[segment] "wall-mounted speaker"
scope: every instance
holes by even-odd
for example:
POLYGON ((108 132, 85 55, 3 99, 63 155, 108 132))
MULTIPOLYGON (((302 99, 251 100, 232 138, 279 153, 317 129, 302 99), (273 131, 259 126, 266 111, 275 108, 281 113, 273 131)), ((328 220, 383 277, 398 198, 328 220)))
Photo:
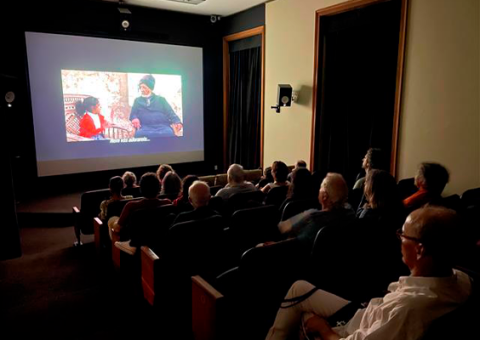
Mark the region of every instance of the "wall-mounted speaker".
POLYGON ((119 29, 122 31, 130 31, 132 26, 132 18, 131 11, 126 8, 120 7, 118 8, 119 14, 119 22, 120 24, 119 29))
POLYGON ((278 87, 277 100, 277 104, 282 107, 287 107, 291 106, 292 98, 292 88, 290 85, 286 84, 279 84, 278 87))

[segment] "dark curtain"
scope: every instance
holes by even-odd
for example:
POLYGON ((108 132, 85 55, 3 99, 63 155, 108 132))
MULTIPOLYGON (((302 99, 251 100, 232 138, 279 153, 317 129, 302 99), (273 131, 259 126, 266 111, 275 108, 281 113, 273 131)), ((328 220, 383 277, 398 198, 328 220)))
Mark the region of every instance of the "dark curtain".
POLYGON ((381 148, 390 160, 393 125, 400 16, 401 1, 396 0, 325 18, 321 24, 323 57, 319 64, 325 66, 320 72, 321 83, 317 95, 320 103, 317 109, 317 120, 316 128, 318 133, 315 169, 324 175, 328 172, 338 172, 344 175, 351 188, 361 168, 362 159, 369 147, 381 148))
POLYGON ((235 51, 230 50, 230 75, 229 98, 229 111, 227 133, 227 164, 237 163, 242 165, 246 169, 254 169, 260 167, 260 145, 261 111, 261 51, 260 47, 256 47, 235 51))

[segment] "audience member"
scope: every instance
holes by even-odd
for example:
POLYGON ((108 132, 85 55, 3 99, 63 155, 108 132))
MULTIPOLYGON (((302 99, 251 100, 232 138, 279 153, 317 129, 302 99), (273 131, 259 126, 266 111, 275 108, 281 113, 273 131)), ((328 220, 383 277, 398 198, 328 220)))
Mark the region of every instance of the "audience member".
POLYGON ((292 171, 292 180, 288 191, 286 200, 282 204, 279 210, 282 211, 289 202, 293 201, 309 199, 314 198, 316 193, 315 193, 314 189, 312 176, 309 170, 305 168, 299 168, 292 171))
POLYGON ((333 294, 317 288, 305 281, 297 281, 290 289, 266 338, 268 340, 288 339, 298 331, 302 336, 318 339, 376 339, 389 340, 420 339, 432 321, 455 309, 467 300, 472 290, 470 278, 461 271, 452 269, 452 259, 455 247, 457 221, 454 211, 439 207, 429 207, 412 212, 398 233, 401 243, 402 260, 410 269, 410 276, 401 276, 398 282, 391 283, 388 288, 389 293, 382 298, 371 299, 368 305, 364 308, 333 294))
POLYGON ((161 190, 160 194, 165 197, 173 201, 179 197, 181 190, 182 183, 181 179, 175 172, 171 171, 168 171, 163 178, 161 185, 161 190))
POLYGON ((178 215, 173 224, 190 221, 203 219, 219 214, 208 206, 211 196, 210 192, 210 188, 206 182, 197 180, 189 187, 188 194, 189 200, 194 209, 193 211, 183 212, 178 215))
POLYGON ((291 237, 296 237, 300 240, 306 243, 309 247, 313 245, 316 235, 321 228, 327 225, 346 223, 355 217, 354 211, 346 204, 348 196, 348 187, 342 175, 335 173, 328 173, 322 182, 318 197, 319 202, 323 208, 320 211, 316 209, 311 209, 297 215, 288 220, 280 222, 278 226, 281 234, 287 234, 291 237))
POLYGON ((137 179, 136 175, 132 172, 130 171, 126 171, 123 175, 122 177, 125 184, 124 188, 122 192, 125 195, 131 195, 136 197, 138 194, 139 187, 137 183, 137 179))
POLYGON ((441 195, 445 187, 449 180, 449 174, 446 168, 437 163, 429 163, 425 162, 420 164, 415 179, 415 184, 418 188, 417 192, 403 201, 405 208, 411 211, 421 207, 428 203, 437 204, 441 199, 441 195))
POLYGON ((183 212, 184 211, 189 211, 194 209, 189 201, 189 189, 192 184, 199 179, 198 178, 198 177, 194 175, 188 175, 183 179, 182 184, 182 188, 180 196, 172 202, 173 205, 179 207, 179 210, 183 212))
POLYGON ((134 198, 130 195, 123 196, 122 191, 124 188, 124 180, 119 176, 115 176, 110 179, 109 183, 109 187, 111 195, 110 199, 102 201, 100 205, 100 210, 99 217, 103 222, 107 217, 107 213, 108 205, 112 202, 121 200, 126 199, 130 199, 134 198))
MULTIPOLYGON (((113 229, 116 232, 121 232, 125 235, 125 227, 128 225, 129 219, 132 213, 140 209, 149 209, 159 207, 171 203, 170 199, 159 199, 157 198, 160 188, 160 184, 155 173, 150 172, 143 175, 140 180, 140 189, 144 198, 127 203, 123 209, 119 218, 117 217, 112 217, 108 222, 109 230, 113 229)), ((114 245, 123 250, 129 247, 129 241, 124 242, 116 242, 114 245)), ((135 252, 136 248, 133 251, 131 248, 128 252, 135 252)), ((128 237, 128 229, 127 231, 127 239, 128 237)))
POLYGON ((382 150, 378 148, 369 148, 366 154, 362 160, 362 168, 365 172, 364 176, 359 175, 354 185, 353 189, 363 189, 366 178, 366 174, 373 169, 386 170, 385 161, 385 156, 382 150))
POLYGON ((222 199, 226 200, 236 193, 253 191, 256 189, 252 183, 245 181, 245 176, 244 171, 242 166, 238 164, 231 164, 227 172, 227 180, 228 182, 226 186, 217 192, 216 196, 222 197, 222 199))
POLYGON ((272 174, 272 168, 269 166, 264 169, 263 175, 259 181, 256 186, 256 188, 261 189, 269 183, 273 182, 274 180, 272 174))
POLYGON ((404 222, 405 214, 398 192, 398 189, 394 178, 387 171, 372 169, 367 174, 364 187, 364 191, 367 202, 365 205, 357 210, 357 218, 369 218, 373 220, 387 219, 394 224, 399 222, 400 226, 404 222))
POLYGON ((134 188, 139 187, 137 183, 137 179, 136 175, 132 172, 130 171, 126 171, 123 175, 122 177, 125 184, 125 188, 134 188))
POLYGON ((290 185, 290 183, 287 179, 288 173, 288 169, 287 165, 283 162, 281 161, 275 161, 272 165, 272 174, 274 181, 268 184, 261 189, 265 194, 269 192, 270 190, 271 189, 275 187, 288 186, 290 185))
POLYGON ((157 170, 156 174, 158 179, 159 179, 160 183, 162 183, 163 179, 167 172, 172 171, 170 172, 174 172, 173 168, 170 165, 166 164, 161 164, 157 170))
POLYGON ((307 165, 305 161, 303 160, 298 160, 295 165, 295 167, 287 176, 287 180, 291 182, 292 182, 292 179, 293 171, 303 168, 307 169, 307 165))

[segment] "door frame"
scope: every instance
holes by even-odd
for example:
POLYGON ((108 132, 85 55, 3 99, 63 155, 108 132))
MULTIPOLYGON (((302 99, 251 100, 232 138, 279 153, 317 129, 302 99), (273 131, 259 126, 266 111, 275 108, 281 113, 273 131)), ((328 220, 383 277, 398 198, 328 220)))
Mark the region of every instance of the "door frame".
POLYGON ((226 171, 229 165, 227 162, 227 140, 229 116, 229 95, 230 73, 229 42, 246 38, 258 35, 261 35, 262 46, 261 47, 261 84, 260 119, 261 123, 260 130, 260 167, 263 168, 264 140, 264 99, 265 65, 265 26, 264 25, 233 34, 223 37, 223 163, 225 171, 226 171))
MULTIPOLYGON (((366 7, 375 4, 389 1, 391 0, 352 0, 346 2, 321 9, 316 11, 315 30, 314 76, 313 87, 311 144, 310 163, 313 169, 316 159, 315 144, 316 138, 315 134, 317 119, 317 94, 319 83, 324 80, 318 79, 319 67, 324 67, 324 65, 319 65, 320 49, 320 25, 322 17, 332 16, 353 10, 366 7)), ((408 0, 399 0, 402 2, 401 7, 401 14, 399 32, 399 39, 397 63, 396 82, 394 111, 392 135, 392 140, 390 164, 390 172, 395 178, 397 165, 398 140, 400 121, 401 104, 404 68, 407 20, 408 0)))

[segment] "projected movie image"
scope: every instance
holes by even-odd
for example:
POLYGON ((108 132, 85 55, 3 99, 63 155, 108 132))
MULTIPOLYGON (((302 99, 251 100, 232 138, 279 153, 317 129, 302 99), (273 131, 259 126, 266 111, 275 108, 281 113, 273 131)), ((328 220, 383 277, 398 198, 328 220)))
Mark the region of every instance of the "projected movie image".
POLYGON ((165 137, 183 137, 182 84, 181 75, 126 73, 69 70, 61 70, 65 118, 66 136, 67 142, 108 141, 112 143, 130 143, 147 142, 153 139, 165 137))

